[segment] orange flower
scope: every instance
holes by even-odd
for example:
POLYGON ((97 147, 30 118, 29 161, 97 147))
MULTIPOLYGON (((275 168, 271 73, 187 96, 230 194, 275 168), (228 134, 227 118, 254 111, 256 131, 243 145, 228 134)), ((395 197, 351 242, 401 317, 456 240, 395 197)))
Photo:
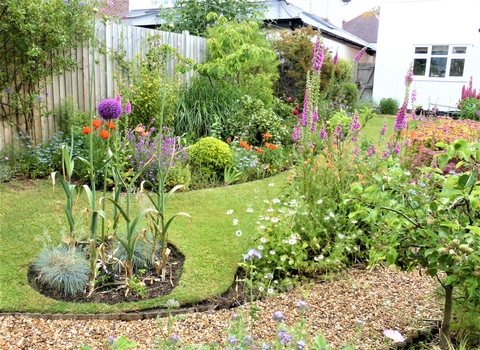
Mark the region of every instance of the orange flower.
POLYGON ((109 136, 109 132, 107 130, 103 130, 100 132, 100 136, 104 139, 107 139, 109 136))
POLYGON ((245 142, 247 141, 240 141, 239 145, 240 147, 244 147, 244 148, 249 145, 245 142))
POLYGON ((257 153, 262 153, 265 151, 262 149, 257 147, 255 150, 257 153))
POLYGON ((115 128, 115 124, 112 122, 108 121, 104 124, 110 129, 114 129, 115 128))
POLYGON ((100 129, 101 125, 101 121, 97 119, 92 121, 92 126, 98 129, 100 129))
POLYGON ((266 139, 268 139, 272 137, 272 135, 268 132, 264 134, 263 133, 263 138, 266 139))
POLYGON ((268 142, 265 142, 265 146, 266 148, 270 148, 271 146, 272 145, 268 142))
POLYGON ((402 129, 401 132, 401 137, 405 137, 407 134, 406 130, 404 129, 402 129))
POLYGON ((231 143, 232 139, 231 141, 231 138, 227 138, 226 142, 229 143, 231 143))
POLYGON ((414 130, 412 130, 411 133, 411 138, 416 139, 417 137, 418 136, 416 131, 414 130))
POLYGON ((253 149, 253 146, 247 144, 245 147, 245 149, 249 151, 253 149))
POLYGON ((278 148, 278 145, 272 144, 270 145, 270 149, 275 150, 278 148))
POLYGON ((83 134, 87 135, 91 132, 91 128, 89 127, 84 127, 82 130, 83 134))

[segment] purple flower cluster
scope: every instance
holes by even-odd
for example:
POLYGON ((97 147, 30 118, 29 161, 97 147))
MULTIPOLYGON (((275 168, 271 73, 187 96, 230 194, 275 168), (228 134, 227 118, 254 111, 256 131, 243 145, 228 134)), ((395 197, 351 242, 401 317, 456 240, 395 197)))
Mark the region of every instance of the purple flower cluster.
POLYGON ((256 250, 254 249, 250 249, 244 257, 244 261, 250 261, 254 259, 260 260, 262 256, 262 254, 256 250))
POLYGON ((158 146, 160 143, 160 165, 163 170, 167 166, 173 167, 178 163, 186 164, 188 157, 186 148, 179 145, 179 137, 171 136, 168 128, 164 128, 164 132, 154 137, 152 135, 156 128, 150 128, 150 132, 144 136, 136 134, 133 130, 127 131, 126 138, 130 143, 132 147, 132 154, 127 157, 131 165, 136 171, 140 171, 149 160, 153 157, 153 161, 151 161, 138 180, 140 182, 144 180, 149 180, 154 186, 157 182, 158 166, 157 158, 158 156, 158 146))
POLYGON ((321 139, 326 139, 327 137, 326 128, 325 130, 325 125, 323 124, 321 129, 320 131, 320 135, 321 139))
POLYGON ((101 117, 105 120, 109 121, 110 120, 118 119, 120 116, 122 112, 122 107, 121 102, 116 99, 108 98, 101 101, 98 106, 98 112, 101 117))
POLYGON ((406 116, 407 108, 407 104, 405 101, 402 106, 400 108, 397 114, 393 129, 395 131, 401 131, 402 129, 406 129, 407 125, 407 120, 406 116))
POLYGON ((279 322, 283 322, 284 318, 285 320, 285 315, 280 311, 276 311, 273 313, 273 317, 272 317, 274 321, 279 322))
POLYGON ((353 116, 352 120, 349 125, 349 129, 351 133, 352 137, 351 140, 352 142, 356 142, 360 133, 361 126, 359 122, 359 117, 358 112, 355 112, 354 116, 353 116))
POLYGON ((386 121, 385 121, 382 128, 380 132, 380 135, 383 136, 386 134, 387 126, 387 125, 386 121))
POLYGON ((314 48, 314 52, 312 61, 313 65, 312 66, 312 70, 318 72, 316 73, 320 73, 324 58, 324 54, 325 46, 323 45, 320 46, 320 41, 318 35, 317 38, 314 48))
POLYGON ((280 343, 281 345, 285 345, 293 341, 290 335, 284 330, 280 330, 277 335, 280 343))
POLYGON ((363 49, 358 52, 354 59, 355 62, 356 60, 356 62, 360 61, 366 51, 367 47, 364 47, 363 49))

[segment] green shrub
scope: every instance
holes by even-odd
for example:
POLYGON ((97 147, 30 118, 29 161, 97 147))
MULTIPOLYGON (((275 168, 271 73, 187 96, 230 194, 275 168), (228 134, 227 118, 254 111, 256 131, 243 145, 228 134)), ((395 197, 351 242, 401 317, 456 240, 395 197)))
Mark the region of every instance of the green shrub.
POLYGON ((262 144, 264 135, 268 133, 271 134, 270 142, 277 144, 286 144, 290 142, 290 133, 287 129, 285 121, 276 115, 272 108, 265 108, 263 102, 247 95, 242 99, 240 108, 229 118, 226 124, 224 136, 232 138, 236 137, 242 141, 244 141, 253 146, 258 146, 262 144))
POLYGON ((207 137, 199 140, 199 141, 189 148, 188 152, 189 162, 194 171, 198 170, 207 178, 211 178, 217 175, 221 176, 224 172, 224 169, 233 165, 233 154, 228 144, 218 139, 211 137, 207 137))
POLYGON ((231 84, 227 84, 221 81, 216 81, 213 85, 207 77, 199 77, 193 79, 188 87, 185 88, 181 94, 176 109, 174 123, 174 131, 176 135, 187 135, 192 140, 196 140, 209 135, 214 124, 225 125, 228 118, 238 106, 237 100, 241 98, 241 92, 238 88, 231 84))
POLYGON ((65 296, 74 296, 83 291, 87 284, 89 276, 89 267, 87 261, 78 251, 64 247, 45 248, 33 263, 33 268, 38 275, 37 278, 41 283, 44 283, 50 287, 65 294, 65 296))
POLYGON ((53 113, 57 118, 60 131, 66 134, 70 134, 72 128, 73 129, 78 132, 82 130, 82 128, 89 124, 89 116, 85 113, 79 110, 72 96, 61 101, 60 106, 55 109, 53 113))
POLYGON ((353 108, 355 104, 358 100, 359 94, 357 85, 353 83, 343 83, 342 88, 344 99, 345 106, 349 109, 353 108))
POLYGON ((390 98, 382 98, 379 103, 380 109, 380 114, 385 115, 396 115, 398 111, 399 107, 399 103, 396 99, 390 98))
POLYGON ((187 190, 190 186, 191 180, 191 173, 189 164, 185 164, 178 162, 172 167, 168 171, 167 177, 164 181, 164 184, 167 189, 173 188, 175 186, 179 185, 183 185, 187 190))

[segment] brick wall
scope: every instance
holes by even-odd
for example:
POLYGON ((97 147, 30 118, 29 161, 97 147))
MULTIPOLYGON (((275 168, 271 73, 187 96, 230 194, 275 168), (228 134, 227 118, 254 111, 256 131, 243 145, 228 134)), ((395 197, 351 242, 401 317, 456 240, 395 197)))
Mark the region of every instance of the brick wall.
POLYGON ((122 16, 128 13, 129 11, 129 0, 111 0, 107 2, 107 0, 103 0, 101 6, 101 11, 106 14, 110 16, 122 16))

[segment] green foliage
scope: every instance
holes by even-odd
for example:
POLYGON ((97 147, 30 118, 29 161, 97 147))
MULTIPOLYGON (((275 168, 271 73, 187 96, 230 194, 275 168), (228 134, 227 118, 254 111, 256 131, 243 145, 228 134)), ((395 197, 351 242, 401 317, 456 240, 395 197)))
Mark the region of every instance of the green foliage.
POLYGON ((233 165, 233 154, 228 144, 218 139, 211 137, 206 137, 201 139, 188 149, 189 162, 194 171, 199 171, 207 177, 211 177, 217 175, 223 175, 224 169, 233 165))
POLYGON ((180 96, 175 113, 174 125, 173 129, 178 136, 184 134, 194 141, 202 137, 209 136, 213 126, 217 123, 220 126, 224 126, 226 122, 231 115, 237 108, 237 101, 242 97, 241 92, 236 86, 226 82, 220 81, 216 81, 214 85, 207 77, 200 76, 192 79, 189 85, 184 88, 180 96))
POLYGON ((480 120, 480 99, 479 99, 475 97, 471 97, 463 99, 459 102, 460 116, 461 119, 480 120))
POLYGON ((342 86, 342 91, 344 96, 345 106, 350 109, 352 109, 355 104, 358 100, 359 94, 357 85, 354 83, 343 83, 342 86))
POLYGON ((165 179, 165 189, 169 189, 173 188, 178 185, 183 185, 185 189, 189 189, 191 182, 191 173, 190 166, 187 164, 180 163, 177 163, 169 169, 167 175, 165 179))
POLYGON ((70 134, 72 129, 78 134, 85 126, 89 124, 89 119, 86 113, 79 111, 74 99, 71 97, 63 99, 58 107, 53 111, 53 115, 57 117, 58 122, 59 130, 65 134, 70 134))
POLYGON ((173 9, 160 8, 161 17, 165 18, 166 24, 162 29, 172 29, 179 33, 188 30, 191 35, 202 36, 206 37, 209 26, 215 25, 215 18, 208 16, 212 11, 232 22, 239 22, 259 18, 265 7, 264 5, 252 2, 248 0, 177 0, 173 9))
POLYGON ((207 62, 196 67, 198 73, 215 81, 222 80, 236 86, 245 94, 250 93, 255 98, 260 98, 267 106, 271 105, 273 97, 273 83, 277 78, 278 74, 276 68, 278 61, 270 43, 266 37, 266 33, 259 29, 258 22, 248 21, 242 22, 228 21, 228 18, 211 13, 208 18, 217 19, 217 24, 208 27, 208 38, 207 43, 209 54, 207 62))
POLYGON ((399 103, 396 99, 392 98, 382 98, 380 101, 379 105, 380 109, 380 114, 385 115, 396 115, 398 111, 399 107, 399 103))
POLYGON ((33 263, 33 268, 38 274, 38 280, 43 283, 56 290, 65 294, 65 296, 74 296, 83 292, 88 282, 89 270, 88 263, 80 253, 73 249, 69 249, 65 247, 54 247, 52 248, 45 248, 33 263))
POLYGON ((227 121, 224 133, 225 137, 237 138, 242 141, 244 141, 253 146, 257 146, 261 145, 264 139, 263 135, 268 133, 271 134, 271 142, 275 144, 286 144, 290 143, 290 132, 286 127, 285 123, 281 118, 277 116, 271 108, 266 108, 261 100, 255 99, 247 95, 243 97, 240 105, 227 121))
POLYGON ((154 126, 160 127, 160 120, 163 126, 172 127, 174 121, 176 109, 180 93, 180 85, 178 77, 170 77, 166 76, 166 64, 174 55, 178 61, 176 65, 177 72, 182 71, 188 68, 191 62, 185 59, 176 53, 175 49, 166 44, 159 44, 160 38, 155 36, 147 41, 148 50, 145 56, 139 54, 130 62, 122 62, 124 69, 121 75, 121 84, 123 87, 119 92, 124 100, 129 100, 132 106, 132 110, 131 114, 120 120, 119 123, 123 130, 134 128, 138 125, 151 125, 153 119, 155 122, 154 126))
POLYGON ((76 58, 64 54, 72 51, 93 35, 93 27, 90 22, 93 15, 92 5, 84 1, 82 7, 77 0, 61 1, 51 1, 33 0, 26 3, 21 0, 7 0, 2 2, 2 9, 0 13, 0 66, 0 97, 7 97, 6 105, 14 110, 10 115, 2 114, 2 117, 15 124, 17 116, 24 116, 26 122, 24 132, 29 135, 34 125, 34 113, 44 113, 45 104, 43 103, 47 79, 55 74, 61 74, 64 70, 71 71, 76 69, 78 65, 76 58))

